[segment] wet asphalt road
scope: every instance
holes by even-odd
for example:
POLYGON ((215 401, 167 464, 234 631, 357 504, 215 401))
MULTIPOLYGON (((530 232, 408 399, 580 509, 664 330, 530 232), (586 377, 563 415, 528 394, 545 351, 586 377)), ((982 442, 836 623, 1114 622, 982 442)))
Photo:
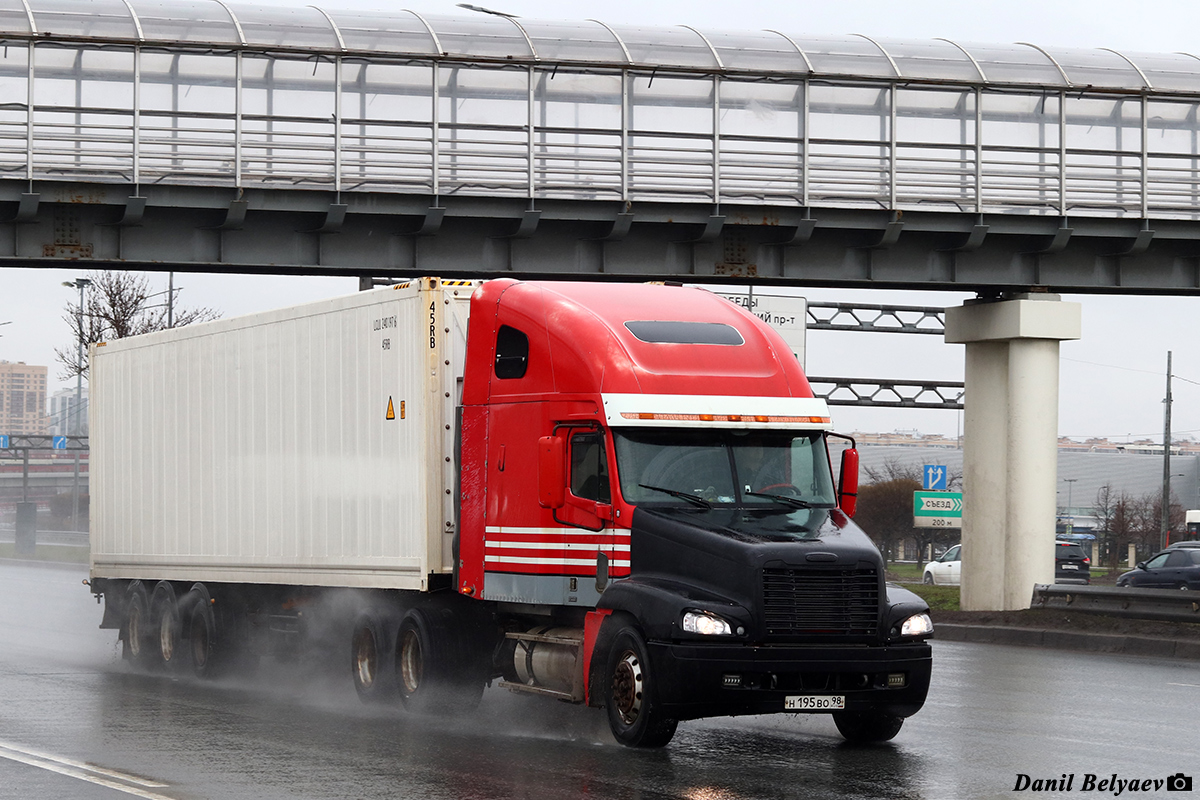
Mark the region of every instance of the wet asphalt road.
MULTIPOLYGON (((1099 780, 1161 778, 1180 772, 1200 778, 1200 664, 935 641, 934 680, 929 702, 890 745, 863 748, 844 745, 828 717, 774 716, 684 722, 669 748, 632 752, 610 738, 602 712, 489 689, 477 713, 461 720, 424 718, 360 705, 347 675, 330 675, 315 667, 266 663, 253 679, 206 684, 130 672, 121 660, 115 632, 97 630, 102 611, 82 584, 83 568, 26 566, 0 561, 0 798, 118 800, 125 798, 442 798, 457 800, 592 798, 735 800, 767 798, 857 798, 1114 797, 1113 789, 1081 792, 1087 773, 1099 780), (1075 774, 1071 792, 1013 793, 1020 772, 1035 780, 1075 774)), ((1187 793, 1133 792, 1126 788, 1120 797, 1189 797, 1187 793)))

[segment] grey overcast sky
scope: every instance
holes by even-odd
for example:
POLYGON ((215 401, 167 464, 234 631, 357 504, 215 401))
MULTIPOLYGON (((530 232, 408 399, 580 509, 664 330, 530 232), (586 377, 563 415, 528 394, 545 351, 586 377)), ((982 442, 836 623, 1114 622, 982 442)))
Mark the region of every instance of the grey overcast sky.
MULTIPOLYGON (((524 17, 577 20, 595 18, 609 23, 654 26, 686 24, 700 29, 751 30, 770 28, 801 35, 842 35, 855 32, 882 38, 929 39, 940 36, 960 42, 1029 42, 1043 46, 1112 48, 1129 53, 1189 51, 1200 55, 1200 2, 1141 2, 1033 0, 908 0, 844 0, 838 3, 729 2, 725 0, 610 0, 602 4, 581 0, 476 0, 476 4, 524 17)), ((1200 313, 1200 298, 1088 297, 1066 297, 1083 303, 1083 339, 1062 346, 1059 428, 1063 435, 1162 438, 1166 352, 1174 351, 1174 434, 1200 436, 1200 350, 1191 317, 1200 313)), ((939 337, 816 332, 808 338, 808 370, 815 375, 962 380, 963 348, 942 343, 939 337)), ((60 284, 84 273, 77 270, 0 269, 0 322, 11 322, 0 327, 0 359, 50 366, 52 389, 73 384, 56 379, 61 368, 54 360, 54 348, 69 343, 69 333, 61 314, 74 293, 60 284)), ((354 279, 318 278, 176 275, 184 306, 211 306, 228 317, 356 291, 354 279)), ((836 408, 835 419, 843 430, 888 431, 901 429, 955 435, 958 412, 836 408)), ((810 299, 941 306, 960 304, 967 294, 814 290, 805 292, 810 299)), ((414 0, 393 4, 375 0, 316 0, 313 4, 331 8, 378 9, 410 8, 424 14, 472 14, 449 0, 414 0)), ((260 5, 305 6, 304 0, 260 0, 260 5)), ((165 289, 165 274, 150 279, 165 289)))

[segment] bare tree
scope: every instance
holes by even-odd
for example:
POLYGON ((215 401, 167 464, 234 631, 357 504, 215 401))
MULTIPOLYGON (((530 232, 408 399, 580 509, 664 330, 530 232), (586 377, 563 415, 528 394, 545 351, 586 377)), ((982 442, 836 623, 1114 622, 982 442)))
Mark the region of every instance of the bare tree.
POLYGON ((1113 569, 1117 569, 1118 550, 1116 541, 1114 537, 1113 528, 1118 497, 1110 483, 1106 483, 1097 490, 1093 508, 1097 522, 1098 546, 1094 554, 1096 566, 1105 565, 1113 569))
MULTIPOLYGON (((71 345, 55 350, 57 359, 65 368, 59 377, 64 380, 88 373, 88 346, 94 343, 119 339, 168 328, 167 291, 153 292, 147 276, 141 273, 112 271, 97 271, 89 274, 90 285, 86 292, 82 313, 78 302, 68 303, 63 318, 71 329, 71 345)), ((171 328, 219 318, 219 312, 208 308, 181 308, 177 305, 173 308, 171 328)))
MULTIPOLYGON (((1132 497, 1123 492, 1112 503, 1108 528, 1111 545, 1108 565, 1117 569, 1121 557, 1127 550, 1130 544, 1134 545, 1139 559, 1148 557, 1159 549, 1161 532, 1161 492, 1150 492, 1139 497, 1132 497)), ((1171 530, 1181 530, 1185 524, 1185 511, 1173 493, 1169 500, 1168 521, 1171 530)))

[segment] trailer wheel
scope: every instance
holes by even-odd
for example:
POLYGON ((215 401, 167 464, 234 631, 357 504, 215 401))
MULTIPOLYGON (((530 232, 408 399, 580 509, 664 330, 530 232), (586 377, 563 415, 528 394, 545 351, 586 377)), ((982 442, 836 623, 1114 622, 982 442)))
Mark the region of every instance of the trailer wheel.
POLYGON ((605 699, 610 727, 615 738, 622 744, 633 747, 663 747, 672 739, 677 727, 677 720, 664 717, 657 705, 656 696, 657 688, 647 647, 641 634, 636 628, 629 626, 620 630, 614 638, 609 657, 605 699))
POLYGON ((833 713, 833 719, 839 731, 846 740, 852 743, 875 743, 888 741, 895 737, 901 729, 904 718, 878 711, 843 711, 833 713))
POLYGON ((193 673, 200 679, 210 679, 218 676, 223 665, 222 654, 222 646, 210 598, 204 597, 193 605, 190 617, 189 632, 191 663, 193 673))
POLYGON ((151 648, 155 653, 157 665, 168 670, 174 669, 179 664, 179 647, 181 635, 181 621, 174 589, 171 584, 161 580, 155 587, 150 604, 153 640, 157 646, 151 648))
POLYGON ((391 650, 388 639, 388 629, 381 614, 375 611, 364 611, 358 617, 353 628, 351 648, 351 667, 355 688, 360 699, 364 702, 378 702, 390 698, 394 693, 394 682, 390 656, 391 650))
POLYGON ((139 668, 144 668, 149 665, 153 644, 150 638, 150 623, 149 606, 145 589, 141 581, 134 581, 127 589, 124 627, 122 631, 122 652, 123 658, 139 668))
POLYGON ((473 709, 479 702, 484 685, 484 678, 477 668, 476 657, 465 634, 452 625, 453 613, 446 609, 411 609, 401 622, 395 648, 395 676, 401 699, 406 708, 423 714, 435 711, 455 713, 473 709))

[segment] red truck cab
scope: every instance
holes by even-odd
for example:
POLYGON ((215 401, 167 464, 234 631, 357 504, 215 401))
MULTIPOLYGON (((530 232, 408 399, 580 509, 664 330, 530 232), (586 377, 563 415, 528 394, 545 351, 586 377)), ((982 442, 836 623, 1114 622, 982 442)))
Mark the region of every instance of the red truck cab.
POLYGON ((512 688, 551 689, 607 708, 616 738, 632 745, 658 745, 669 739, 678 720, 712 715, 792 710, 831 712, 849 739, 889 739, 924 700, 929 680, 928 607, 913 594, 884 584, 882 558, 852 520, 858 455, 850 449, 835 487, 826 441, 831 425, 826 402, 815 398, 797 360, 779 335, 751 314, 705 290, 678 286, 495 280, 483 284, 472 298, 462 394, 460 512, 456 590, 469 598, 527 610, 531 621, 552 623, 514 634, 512 688))

